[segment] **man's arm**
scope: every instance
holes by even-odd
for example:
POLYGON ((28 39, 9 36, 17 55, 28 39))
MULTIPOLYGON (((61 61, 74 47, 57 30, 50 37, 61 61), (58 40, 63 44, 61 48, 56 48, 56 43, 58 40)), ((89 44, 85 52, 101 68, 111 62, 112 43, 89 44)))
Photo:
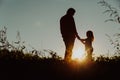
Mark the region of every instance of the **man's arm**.
POLYGON ((80 40, 80 38, 77 32, 77 31, 74 19, 73 17, 73 23, 75 36, 78 37, 76 38, 80 40))

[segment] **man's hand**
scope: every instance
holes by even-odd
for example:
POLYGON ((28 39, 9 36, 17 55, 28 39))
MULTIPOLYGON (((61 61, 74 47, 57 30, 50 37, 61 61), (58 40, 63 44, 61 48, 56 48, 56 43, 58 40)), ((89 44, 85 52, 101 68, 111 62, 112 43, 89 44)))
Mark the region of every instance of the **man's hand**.
POLYGON ((77 39, 81 40, 79 39, 81 39, 78 34, 77 36, 76 34, 77 39))

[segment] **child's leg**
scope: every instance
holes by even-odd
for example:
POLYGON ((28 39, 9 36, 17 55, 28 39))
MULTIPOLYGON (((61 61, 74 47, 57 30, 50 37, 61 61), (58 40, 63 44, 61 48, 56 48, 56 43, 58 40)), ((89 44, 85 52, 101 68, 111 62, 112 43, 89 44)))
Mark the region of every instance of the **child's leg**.
POLYGON ((89 49, 88 51, 87 49, 87 60, 91 61, 92 59, 92 55, 93 49, 89 49))

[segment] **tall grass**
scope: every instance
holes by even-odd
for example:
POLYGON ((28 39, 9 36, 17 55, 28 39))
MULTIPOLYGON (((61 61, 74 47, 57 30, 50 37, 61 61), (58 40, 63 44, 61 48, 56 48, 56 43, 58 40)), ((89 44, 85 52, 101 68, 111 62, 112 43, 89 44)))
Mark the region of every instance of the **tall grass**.
MULTIPOLYGON (((119 72, 120 72, 120 56, 116 56, 108 57, 100 56, 95 59, 95 60, 93 59, 92 63, 80 63, 76 61, 66 62, 59 56, 58 57, 57 53, 51 50, 47 50, 39 51, 33 48, 33 50, 31 51, 25 52, 26 46, 21 43, 25 42, 20 40, 14 42, 16 43, 13 43, 19 46, 15 46, 9 42, 7 37, 6 30, 8 30, 4 27, 1 31, 0 29, 0 76, 1 74, 0 79, 3 80, 7 80, 11 79, 18 80, 35 80, 35 79, 39 80, 43 79, 44 80, 82 80, 101 80, 110 79, 114 80, 118 78, 119 74, 116 73, 119 72), (49 56, 45 56, 44 54, 46 53, 50 55, 49 56)), ((16 35, 20 37, 20 32, 19 35, 16 35)))

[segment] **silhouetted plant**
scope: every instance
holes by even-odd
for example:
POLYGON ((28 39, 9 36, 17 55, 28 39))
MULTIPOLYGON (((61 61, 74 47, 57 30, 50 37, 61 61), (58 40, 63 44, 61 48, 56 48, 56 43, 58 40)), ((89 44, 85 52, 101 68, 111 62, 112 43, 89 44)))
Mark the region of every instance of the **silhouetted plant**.
POLYGON ((32 49, 33 50, 29 51, 30 54, 35 55, 36 55, 42 58, 46 57, 44 52, 42 51, 40 51, 34 48, 33 46, 29 45, 32 49))
POLYGON ((7 28, 5 27, 1 30, 0 31, 0 41, 1 45, 0 46, 0 50, 3 49, 9 49, 10 47, 9 43, 7 39, 7 33, 6 35, 7 28))
MULTIPOLYGON (((19 61, 23 63, 25 62, 32 63, 42 63, 46 64, 50 63, 54 64, 55 67, 56 63, 58 65, 63 65, 64 62, 63 61, 61 57, 57 55, 57 53, 51 50, 44 49, 43 51, 40 51, 32 47, 33 50, 26 53, 25 54, 23 50, 27 47, 24 47, 26 45, 22 44, 25 42, 21 41, 20 33, 18 31, 17 36, 17 41, 14 42, 14 45, 12 45, 8 42, 6 31, 7 29, 5 28, 1 30, 0 31, 1 31, 0 36, 0 41, 1 45, 0 43, 1 46, 5 45, 4 43, 8 44, 10 46, 8 47, 9 46, 1 47, 0 50, 0 61, 8 61, 8 62, 12 61, 14 62, 19 61), (16 43, 17 46, 15 46, 16 43), (23 46, 24 48, 22 48, 23 46)), ((119 63, 120 61, 120 56, 116 56, 110 57, 98 56, 96 60, 93 60, 93 62, 106 63, 117 63, 115 62, 119 63)), ((119 45, 114 43, 114 41, 109 37, 111 36, 107 36, 111 39, 108 40, 110 40, 112 44, 116 45, 115 47, 116 49, 120 49, 120 48, 117 47, 120 47, 119 45)), ((119 34, 116 34, 113 36, 117 35, 115 36, 119 36, 119 38, 120 38, 119 34)), ((67 66, 67 64, 65 65, 64 63, 64 66, 67 66)), ((118 42, 120 41, 115 41, 118 42)), ((118 37, 117 38, 118 40, 118 37)))
POLYGON ((11 60, 9 59, 20 60, 28 60, 33 61, 31 60, 35 61, 33 60, 48 59, 59 59, 57 60, 63 59, 57 55, 57 53, 51 50, 40 50, 40 51, 31 46, 30 46, 33 50, 25 52, 24 50, 27 49, 25 45, 25 41, 22 41, 21 38, 19 30, 17 33, 16 40, 17 41, 12 41, 12 43, 11 45, 7 38, 7 29, 5 26, 4 28, 0 30, 0 59, 4 59, 11 60))
POLYGON ((120 60, 120 56, 113 56, 110 58, 113 63, 118 62, 119 64, 120 60))
POLYGON ((16 37, 17 41, 14 41, 13 44, 15 46, 15 50, 24 52, 25 48, 26 49, 25 43, 26 42, 21 40, 20 32, 18 30, 16 37))
POLYGON ((61 57, 57 55, 57 53, 51 50, 44 50, 44 51, 49 53, 52 59, 56 59, 61 60, 62 58, 61 57))
POLYGON ((101 56, 97 57, 96 62, 109 62, 110 61, 110 57, 106 57, 103 55, 99 55, 101 56))
POLYGON ((22 51, 27 48, 25 47, 24 43, 25 45, 25 41, 21 41, 21 39, 20 32, 18 30, 16 38, 18 40, 14 42, 14 40, 11 44, 8 40, 7 35, 7 29, 4 25, 4 28, 0 30, 0 50, 3 49, 14 50, 18 51, 22 51))
POLYGON ((116 38, 113 40, 107 33, 106 35, 109 39, 110 42, 113 47, 114 50, 115 48, 115 54, 114 55, 120 56, 120 41, 119 38, 120 40, 120 35, 118 34, 114 34, 113 38, 116 38))
MULTIPOLYGON (((104 22, 110 21, 114 21, 118 23, 120 23, 120 18, 118 10, 114 7, 113 7, 108 3, 104 0, 102 0, 98 2, 99 5, 100 3, 100 5, 105 7, 107 9, 102 13, 108 13, 110 18, 112 19, 108 19, 104 22)), ((114 40, 108 35, 106 33, 107 38, 108 37, 111 44, 112 45, 113 45, 114 50, 115 48, 115 55, 116 55, 120 56, 120 33, 118 32, 119 33, 115 33, 113 37, 114 39, 114 40)))
POLYGON ((100 5, 105 7, 107 9, 102 13, 108 13, 109 17, 112 17, 109 19, 105 20, 105 22, 112 21, 119 23, 120 23, 120 18, 118 10, 114 7, 112 6, 104 0, 102 0, 98 2, 99 5, 100 3, 100 5))

